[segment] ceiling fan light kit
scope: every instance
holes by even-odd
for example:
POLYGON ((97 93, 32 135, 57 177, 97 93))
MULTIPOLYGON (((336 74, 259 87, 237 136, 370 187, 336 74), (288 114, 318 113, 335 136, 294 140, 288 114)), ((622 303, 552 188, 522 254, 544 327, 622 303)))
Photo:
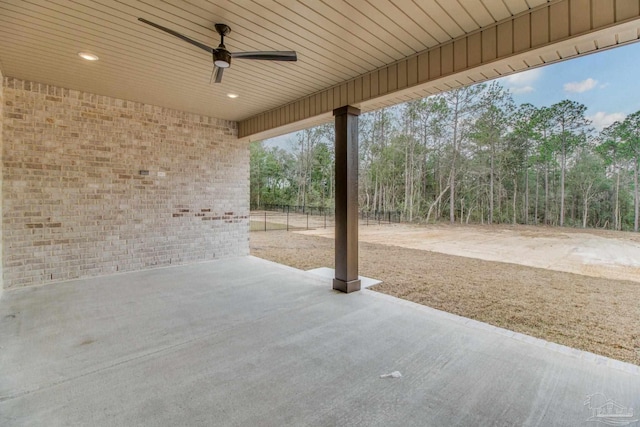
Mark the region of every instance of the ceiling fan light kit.
POLYGON ((214 65, 221 68, 226 68, 230 67, 231 57, 231 56, 228 51, 224 50, 219 50, 215 52, 214 53, 214 65))
POLYGON ((224 45, 224 37, 228 35, 231 31, 227 25, 223 24, 215 24, 215 28, 220 37, 220 43, 217 48, 210 47, 170 29, 142 18, 137 19, 146 24, 154 27, 183 40, 212 54, 214 66, 214 71, 211 78, 217 83, 221 82, 224 69, 231 67, 231 58, 257 60, 282 61, 297 61, 297 55, 295 51, 267 51, 245 52, 229 52, 224 45))

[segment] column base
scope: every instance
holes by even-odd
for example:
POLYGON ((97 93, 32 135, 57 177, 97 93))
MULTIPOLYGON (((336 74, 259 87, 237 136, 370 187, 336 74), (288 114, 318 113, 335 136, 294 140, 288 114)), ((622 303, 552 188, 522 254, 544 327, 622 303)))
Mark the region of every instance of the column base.
POLYGON ((349 293, 361 290, 361 280, 359 279, 354 280, 350 281, 345 281, 335 278, 333 280, 333 289, 346 293, 349 293))

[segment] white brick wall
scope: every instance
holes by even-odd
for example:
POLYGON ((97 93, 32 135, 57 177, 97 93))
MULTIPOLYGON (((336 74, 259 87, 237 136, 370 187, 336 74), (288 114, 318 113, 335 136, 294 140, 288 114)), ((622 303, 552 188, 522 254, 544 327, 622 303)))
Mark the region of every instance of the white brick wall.
POLYGON ((10 288, 70 279, 248 254, 249 178, 249 154, 247 144, 238 142, 236 123, 153 106, 9 78, 4 78, 3 177, 2 197, 3 205, 4 286, 10 288), (149 175, 140 175, 141 170, 149 171, 149 175))

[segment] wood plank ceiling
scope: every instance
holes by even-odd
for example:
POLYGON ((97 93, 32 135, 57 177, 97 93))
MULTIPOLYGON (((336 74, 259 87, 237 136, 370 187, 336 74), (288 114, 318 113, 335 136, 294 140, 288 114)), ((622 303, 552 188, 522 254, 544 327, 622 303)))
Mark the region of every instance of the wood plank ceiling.
POLYGON ((240 121, 344 82, 545 4, 545 0, 171 0, 0 0, 0 66, 3 74, 7 76, 192 112, 234 121, 240 121), (139 16, 172 29, 215 48, 220 40, 213 29, 213 23, 227 23, 233 31, 224 41, 229 51, 280 50, 296 50, 300 59, 295 63, 234 60, 221 84, 209 84, 213 59, 205 52, 178 39, 137 21, 139 16), (78 58, 77 53, 87 51, 99 55, 100 61, 88 62, 78 58), (238 99, 228 99, 227 93, 239 94, 238 99))
POLYGON ((640 38, 640 0, 556 0, 538 6, 515 16, 509 16, 497 23, 486 25, 480 30, 470 32, 442 44, 326 89, 239 122, 239 138, 255 140, 271 137, 330 121, 333 109, 346 105, 355 105, 363 111, 367 111, 449 90, 458 87, 488 80, 527 69, 635 42, 640 38))

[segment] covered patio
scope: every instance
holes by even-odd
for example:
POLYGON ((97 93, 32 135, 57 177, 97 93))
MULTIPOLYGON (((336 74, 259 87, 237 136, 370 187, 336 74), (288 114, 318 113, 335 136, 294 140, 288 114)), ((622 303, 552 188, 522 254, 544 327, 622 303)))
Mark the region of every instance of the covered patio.
POLYGON ((627 408, 640 407, 640 368, 528 337, 366 290, 347 296, 331 289, 331 280, 249 256, 225 260, 87 279, 6 292, 0 305, 2 348, 0 359, 0 425, 12 425, 265 425, 459 426, 478 425, 583 425, 593 415, 599 396, 585 406, 586 397, 600 393, 627 408), (402 377, 380 378, 397 370, 402 377))
POLYGON ((358 113, 636 41, 640 36, 640 1, 627 0, 307 1, 273 1, 171 0, 162 2, 95 0, 0 0, 0 142, 2 150, 0 325, 0 425, 580 425, 602 414, 633 422, 640 407, 640 374, 638 367, 552 344, 361 289, 358 273, 357 189, 358 113), (249 257, 249 143, 334 120, 336 133, 336 271, 333 280, 249 257), (284 63, 221 59, 206 50, 220 42, 213 25, 224 23, 232 29, 223 41, 231 53, 296 50, 298 62, 284 63), (188 44, 145 20, 171 29, 196 42, 188 44), (402 376, 380 377, 398 371, 402 376))
POLYGON ((37 0, 28 2, 1 1, 0 55, 3 107, 3 200, 14 200, 3 209, 4 223, 3 289, 88 276, 246 254, 248 142, 276 136, 334 120, 335 126, 335 172, 336 244, 334 288, 349 293, 360 289, 358 278, 358 114, 364 112, 637 41, 640 33, 640 2, 633 0, 505 0, 429 1, 423 4, 399 0, 320 2, 299 0, 284 4, 271 1, 239 2, 204 0, 174 0, 155 5, 138 0, 65 2, 37 0), (66 210, 61 201, 70 201, 79 212, 66 210), (70 254, 80 259, 74 265, 67 265, 70 254), (51 236, 47 228, 58 228, 61 233, 51 236), (68 244, 80 243, 70 253, 68 244), (53 263, 51 254, 64 260, 53 263), (127 256, 134 247, 137 257, 127 256))

